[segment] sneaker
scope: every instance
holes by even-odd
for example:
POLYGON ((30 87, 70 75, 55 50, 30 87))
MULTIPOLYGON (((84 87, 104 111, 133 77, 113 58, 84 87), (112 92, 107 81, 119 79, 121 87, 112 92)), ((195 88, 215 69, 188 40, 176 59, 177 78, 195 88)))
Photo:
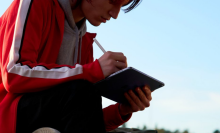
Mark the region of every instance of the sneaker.
POLYGON ((34 131, 33 133, 61 133, 55 129, 47 127, 43 127, 45 128, 40 128, 34 131))

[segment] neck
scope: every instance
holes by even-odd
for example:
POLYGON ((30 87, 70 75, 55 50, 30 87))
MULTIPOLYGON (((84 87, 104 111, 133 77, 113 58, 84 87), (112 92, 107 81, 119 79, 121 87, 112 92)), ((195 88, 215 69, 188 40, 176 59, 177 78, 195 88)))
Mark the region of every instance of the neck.
POLYGON ((76 7, 77 8, 72 9, 72 12, 74 20, 76 24, 81 21, 84 17, 84 15, 81 9, 80 5, 76 7))

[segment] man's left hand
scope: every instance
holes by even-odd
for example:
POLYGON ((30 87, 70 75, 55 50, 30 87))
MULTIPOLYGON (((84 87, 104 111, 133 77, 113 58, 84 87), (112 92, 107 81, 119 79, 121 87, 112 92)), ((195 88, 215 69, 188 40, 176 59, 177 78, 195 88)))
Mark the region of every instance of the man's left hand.
POLYGON ((128 114, 139 111, 143 111, 146 108, 150 106, 150 102, 152 99, 151 95, 151 91, 149 87, 147 86, 145 86, 142 88, 139 87, 135 89, 135 90, 138 95, 138 96, 131 90, 130 90, 124 94, 129 103, 130 104, 120 104, 119 108, 119 112, 121 115, 122 116, 128 115, 128 114))

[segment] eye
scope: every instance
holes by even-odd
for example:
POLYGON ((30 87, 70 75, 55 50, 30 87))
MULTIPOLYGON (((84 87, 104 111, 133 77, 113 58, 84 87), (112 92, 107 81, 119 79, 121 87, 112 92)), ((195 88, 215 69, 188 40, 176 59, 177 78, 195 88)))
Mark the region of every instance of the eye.
POLYGON ((123 3, 124 0, 109 0, 109 3, 114 5, 118 5, 123 3))

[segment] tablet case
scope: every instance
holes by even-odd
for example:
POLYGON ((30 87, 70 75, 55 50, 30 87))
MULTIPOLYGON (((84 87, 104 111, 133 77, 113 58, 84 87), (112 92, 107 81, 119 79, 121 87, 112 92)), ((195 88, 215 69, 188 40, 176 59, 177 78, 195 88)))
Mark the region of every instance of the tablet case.
POLYGON ((128 67, 113 74, 103 80, 100 81, 94 84, 95 88, 99 90, 102 96, 119 103, 128 103, 127 99, 125 98, 124 93, 131 89, 133 90, 137 87, 144 87, 142 86, 147 85, 150 87, 151 91, 153 91, 165 85, 164 84, 164 83, 142 72, 132 67, 128 67))

